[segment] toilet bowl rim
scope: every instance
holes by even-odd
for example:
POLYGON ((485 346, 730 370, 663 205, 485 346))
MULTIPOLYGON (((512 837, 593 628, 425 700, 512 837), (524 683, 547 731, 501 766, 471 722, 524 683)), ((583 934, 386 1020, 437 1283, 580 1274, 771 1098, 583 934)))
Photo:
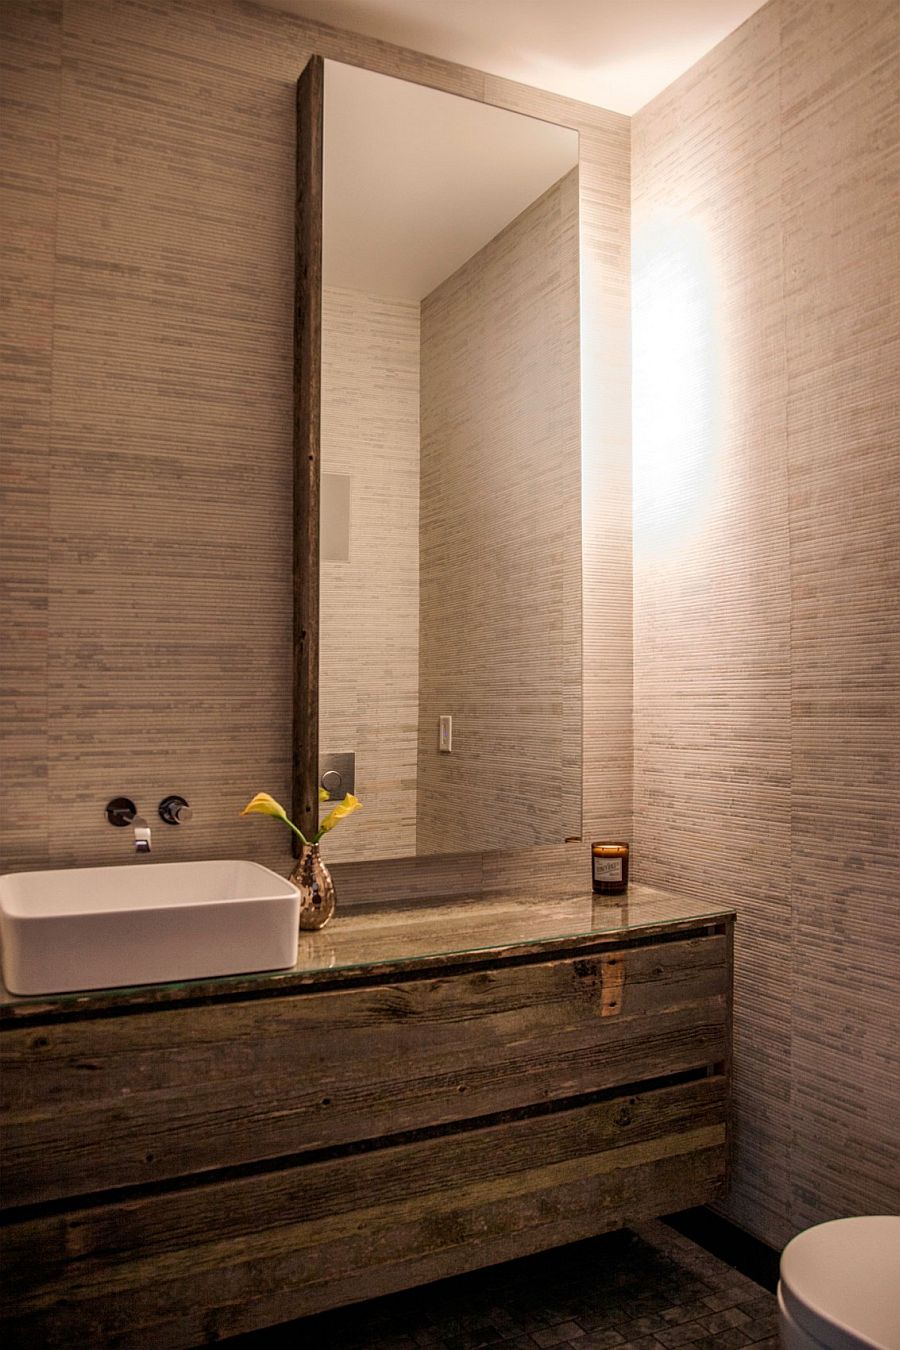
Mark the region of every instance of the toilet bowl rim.
POLYGON ((777 1294, 780 1311, 792 1319, 802 1331, 824 1350, 887 1350, 884 1346, 845 1324, 841 1320, 819 1312, 795 1294, 782 1278, 778 1283, 777 1294))
POLYGON ((849 1239, 854 1230, 866 1232, 871 1237, 876 1224, 880 1230, 886 1221, 889 1228, 900 1227, 900 1217, 893 1215, 847 1216, 827 1221, 804 1230, 789 1242, 782 1253, 779 1287, 779 1296, 792 1317, 805 1332, 822 1344, 824 1350, 897 1350, 882 1339, 876 1339, 858 1326, 851 1325, 821 1294, 820 1289, 805 1287, 801 1293, 801 1285, 808 1286, 806 1270, 802 1281, 796 1279, 797 1256, 825 1240, 829 1244, 840 1233, 840 1246, 849 1239))

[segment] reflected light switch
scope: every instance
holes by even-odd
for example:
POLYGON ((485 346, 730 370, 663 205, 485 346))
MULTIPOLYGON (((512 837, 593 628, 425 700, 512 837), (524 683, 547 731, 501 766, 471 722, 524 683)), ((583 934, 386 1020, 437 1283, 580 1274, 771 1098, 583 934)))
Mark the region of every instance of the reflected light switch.
POLYGON ((323 562, 349 562, 350 555, 350 475, 323 472, 321 476, 320 499, 320 557, 323 562))
POLYGON ((452 749, 452 719, 451 715, 442 715, 439 719, 439 751, 449 753, 452 749))

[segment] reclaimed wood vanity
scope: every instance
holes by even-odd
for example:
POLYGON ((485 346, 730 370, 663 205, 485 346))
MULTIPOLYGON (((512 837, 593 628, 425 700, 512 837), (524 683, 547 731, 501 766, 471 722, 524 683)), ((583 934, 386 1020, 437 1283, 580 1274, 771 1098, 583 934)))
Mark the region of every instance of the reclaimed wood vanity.
POLYGON ((729 1090, 732 911, 636 886, 614 902, 587 894, 544 902, 538 894, 344 911, 321 933, 303 934, 297 967, 273 974, 1 1002, 5 1346, 190 1347, 524 1254, 717 1198, 725 1182, 729 1090))

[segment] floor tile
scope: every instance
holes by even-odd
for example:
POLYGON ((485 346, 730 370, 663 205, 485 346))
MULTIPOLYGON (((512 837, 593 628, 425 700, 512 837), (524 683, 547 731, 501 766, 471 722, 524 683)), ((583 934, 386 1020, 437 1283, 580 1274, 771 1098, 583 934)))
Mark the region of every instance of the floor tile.
POLYGON ((777 1315, 775 1296, 659 1221, 651 1222, 517 1261, 303 1319, 261 1332, 219 1343, 222 1350, 294 1350, 299 1343, 309 1350, 683 1350, 775 1350, 777 1315))

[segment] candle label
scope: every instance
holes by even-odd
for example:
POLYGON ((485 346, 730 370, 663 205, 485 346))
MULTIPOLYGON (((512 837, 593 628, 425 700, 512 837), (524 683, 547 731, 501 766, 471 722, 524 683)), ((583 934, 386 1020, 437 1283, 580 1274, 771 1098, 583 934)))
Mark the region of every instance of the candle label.
POLYGON ((593 876, 595 881, 601 882, 621 882, 623 878, 623 861, 621 857, 611 857, 607 858, 595 856, 593 860, 593 876))

